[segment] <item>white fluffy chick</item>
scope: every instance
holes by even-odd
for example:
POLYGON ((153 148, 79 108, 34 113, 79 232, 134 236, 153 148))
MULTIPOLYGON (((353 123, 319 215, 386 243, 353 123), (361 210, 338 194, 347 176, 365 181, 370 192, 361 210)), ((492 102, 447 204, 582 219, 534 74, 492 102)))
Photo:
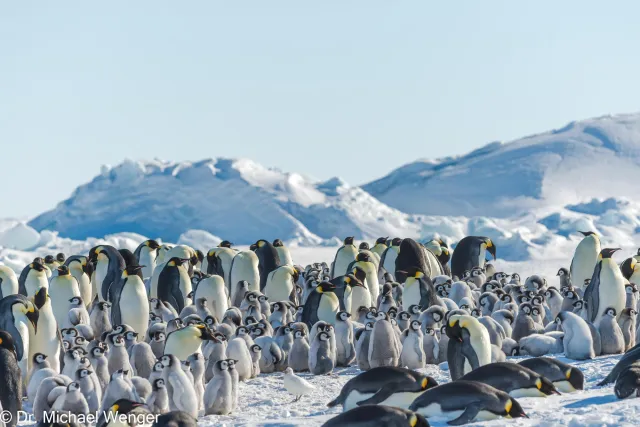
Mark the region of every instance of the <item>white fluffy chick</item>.
POLYGON ((304 395, 311 393, 315 388, 315 387, 304 379, 294 374, 293 370, 291 368, 287 368, 284 372, 284 386, 287 391, 291 394, 295 396, 294 402, 297 402, 304 395))

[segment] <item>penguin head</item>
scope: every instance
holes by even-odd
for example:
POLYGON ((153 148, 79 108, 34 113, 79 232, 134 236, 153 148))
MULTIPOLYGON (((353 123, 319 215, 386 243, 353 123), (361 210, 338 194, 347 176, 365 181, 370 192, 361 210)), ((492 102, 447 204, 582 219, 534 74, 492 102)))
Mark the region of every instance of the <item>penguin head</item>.
POLYGON ((123 347, 125 343, 124 339, 122 335, 116 335, 112 340, 114 346, 117 347, 123 347))
POLYGON ((573 303, 574 310, 581 310, 583 307, 583 302, 582 300, 578 300, 573 303))
POLYGON ((410 305, 408 309, 409 313, 416 315, 421 313, 421 311, 420 307, 421 306, 413 304, 415 305, 410 305))
POLYGON ((217 370, 221 371, 225 371, 229 369, 229 364, 228 360, 224 359, 216 362, 215 367, 216 365, 217 370))
POLYGON ((45 363, 45 362, 47 359, 47 355, 40 353, 35 353, 33 357, 33 363, 39 365, 45 363))
POLYGON ((399 247, 401 244, 403 239, 396 237, 397 238, 393 238, 391 242, 391 246, 399 247))
POLYGON ((538 390, 545 395, 560 394, 556 388, 551 381, 550 382, 547 378, 540 376, 542 377, 537 378, 535 382, 535 385, 538 390))
POLYGON ((324 342, 329 341, 330 337, 329 334, 323 331, 324 332, 321 332, 317 335, 319 340, 324 342))
POLYGON ((152 250, 158 250, 160 247, 159 243, 155 240, 151 239, 144 241, 144 246, 145 246, 152 250))
POLYGON ((426 335, 435 336, 435 329, 427 327, 425 330, 425 333, 426 335))
POLYGON ((188 258, 185 259, 177 257, 173 257, 168 261, 167 266, 172 267, 182 267, 184 263, 185 263, 191 260, 188 258))
POLYGON ((52 264, 55 260, 55 259, 53 255, 46 255, 44 259, 45 264, 52 264))
POLYGON ((616 308, 610 307, 606 309, 605 310, 605 314, 607 315, 615 318, 617 315, 617 313, 615 309, 616 308))
POLYGON ((365 325, 365 331, 372 331, 374 327, 374 323, 372 322, 367 322, 365 325))
POLYGON ((305 337, 305 335, 304 331, 300 330, 296 330, 294 333, 294 339, 301 339, 305 337))
POLYGON ((161 342, 165 341, 166 337, 166 334, 163 332, 156 332, 153 337, 153 340, 156 342, 161 342))
POLYGON ((133 331, 127 331, 125 335, 125 339, 128 341, 137 341, 138 335, 139 335, 137 332, 133 331))
POLYGON ((229 370, 233 370, 235 369, 235 365, 237 362, 237 360, 231 359, 227 359, 229 370))
POLYGON ((254 338, 260 337, 265 335, 265 330, 260 327, 253 327, 251 331, 251 337, 254 338))
POLYGON ((83 305, 83 301, 81 297, 77 296, 70 299, 69 300, 70 304, 75 307, 81 306, 83 305))
POLYGON ((141 406, 144 404, 125 399, 118 399, 109 409, 110 412, 120 414, 127 414, 136 408, 141 406))
POLYGON ((273 244, 274 247, 284 247, 284 244, 282 240, 280 239, 275 239, 272 244, 273 244))
MULTIPOLYGON (((15 356, 15 346, 14 341, 12 337, 8 332, 0 330, 0 348, 2 348, 11 351, 15 356)), ((46 355, 45 358, 46 360, 46 355)))
POLYGON ((153 389, 157 390, 162 389, 166 387, 165 382, 163 378, 158 378, 152 383, 153 389))
POLYGON ((161 360, 163 367, 168 367, 173 366, 179 364, 179 361, 177 357, 172 354, 166 354, 162 356, 161 360))
MULTIPOLYGON (((218 247, 225 248, 230 248, 232 247, 232 243, 231 242, 227 240, 223 240, 223 241, 219 243, 218 247)), ((264 242, 263 240, 260 241, 264 242)))
POLYGON ((613 254, 618 251, 622 249, 620 248, 604 248, 606 249, 602 249, 600 253, 600 259, 607 259, 612 258, 613 254))
POLYGON ((476 318, 481 317, 481 313, 479 309, 475 308, 473 310, 472 308, 470 315, 476 318))
POLYGON ((533 305, 531 309, 531 315, 534 316, 539 316, 540 314, 540 310, 537 306, 533 305))
POLYGON ((45 271, 45 267, 44 263, 39 262, 34 260, 29 266, 30 268, 39 272, 43 272, 45 271))
POLYGON ((385 320, 389 320, 388 314, 382 311, 379 311, 376 315, 376 321, 385 320))
POLYGON ((254 353, 260 353, 262 349, 259 345, 255 344, 254 343, 251 347, 251 351, 254 353))
POLYGON ((558 276, 562 277, 563 276, 567 276, 569 275, 569 271, 565 268, 563 267, 558 270, 557 275, 558 276))
POLYGON ((354 275, 352 274, 347 274, 344 279, 344 281, 348 286, 353 287, 364 287, 363 283, 354 275))
POLYGON ((584 386, 584 376, 583 372, 579 369, 575 367, 570 367, 565 373, 565 377, 571 385, 572 385, 574 389, 578 390, 582 390, 584 386))
POLYGON ((77 346, 84 347, 86 344, 87 346, 87 341, 84 337, 80 336, 79 336, 74 339, 74 344, 77 346))
POLYGON ((375 241, 376 245, 384 245, 386 246, 388 238, 388 236, 386 237, 380 237, 375 241))
POLYGON ((388 308, 387 313, 390 319, 395 319, 397 316, 397 307, 389 307, 389 310, 388 308))
POLYGON ((316 292, 321 293, 321 294, 327 292, 334 292, 336 288, 336 286, 330 282, 321 282, 316 288, 316 292))
POLYGON ((68 266, 64 265, 60 265, 57 269, 58 273, 58 276, 66 276, 70 274, 68 266))
POLYGON ((159 361, 156 361, 153 367, 153 371, 156 372, 162 372, 164 366, 161 360, 157 360, 159 361))
POLYGON ((524 313, 526 315, 531 315, 533 311, 532 310, 532 306, 528 303, 525 302, 520 305, 520 312, 524 313))
POLYGON ((573 290, 569 289, 568 289, 564 292, 563 297, 565 298, 574 299, 576 294, 575 293, 573 290))
POLYGON ((67 385, 67 392, 73 392, 80 391, 80 384, 74 381, 67 385))
POLYGON ((343 242, 344 246, 353 245, 354 245, 354 237, 352 236, 348 237, 346 237, 343 242))
POLYGON ((359 246, 359 250, 370 250, 370 247, 368 242, 362 242, 359 246))
POLYGON ((487 252, 489 252, 492 256, 495 261, 496 257, 496 247, 495 245, 490 238, 485 238, 482 243, 485 247, 487 252))
POLYGON ((125 277, 137 275, 141 274, 140 271, 146 266, 134 265, 128 265, 130 266, 126 266, 125 270, 123 272, 123 277, 125 277))
POLYGON ((111 306, 112 305, 108 302, 104 301, 105 302, 99 302, 97 305, 99 309, 99 310, 104 311, 108 311, 111 306))
POLYGON ((196 329, 194 331, 199 338, 206 341, 215 339, 212 333, 208 327, 204 324, 200 323, 201 324, 196 324, 190 327, 192 327, 196 329))
POLYGON ((638 291, 636 284, 632 283, 628 283, 630 284, 625 285, 625 289, 626 293, 630 294, 637 293, 638 291))
POLYGON ((359 252, 356 257, 356 261, 361 262, 371 262, 371 259, 368 253, 364 252, 359 252))
POLYGON ((597 236, 596 233, 595 233, 591 231, 578 231, 585 237, 592 236, 597 236))
POLYGON ((366 279, 366 274, 365 270, 361 268, 362 267, 355 265, 351 273, 362 283, 364 283, 366 279))
POLYGON ((91 370, 87 369, 78 369, 76 372, 76 379, 80 380, 81 379, 88 377, 93 373, 91 370))
POLYGON ((508 418, 529 418, 525 413, 523 409, 517 401, 513 398, 509 398, 506 393, 501 392, 499 393, 503 394, 508 397, 504 407, 504 412, 502 415, 508 418))
POLYGON ((340 321, 346 322, 351 316, 351 314, 345 311, 340 311, 336 314, 336 318, 339 322, 340 321))
POLYGON ((358 316, 365 315, 370 311, 368 307, 364 306, 359 306, 357 312, 358 316))
POLYGON ((503 303, 508 303, 512 302, 512 298, 510 294, 506 294, 505 292, 505 294, 500 297, 502 298, 500 298, 503 303))
POLYGON ((411 330, 416 331, 420 330, 421 326, 421 322, 420 322, 417 320, 413 320, 410 324, 410 326, 411 330))

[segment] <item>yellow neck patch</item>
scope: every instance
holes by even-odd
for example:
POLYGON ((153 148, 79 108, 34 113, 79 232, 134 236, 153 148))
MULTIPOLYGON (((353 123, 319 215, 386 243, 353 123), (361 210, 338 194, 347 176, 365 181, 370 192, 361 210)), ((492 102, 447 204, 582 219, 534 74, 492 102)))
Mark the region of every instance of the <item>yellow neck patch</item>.
POLYGON ((416 415, 414 414, 412 415, 411 415, 409 419, 409 423, 410 427, 415 427, 417 425, 418 419, 416 415))
POLYGON ((506 411, 508 415, 513 405, 512 400, 510 399, 506 402, 505 407, 505 411, 506 411))

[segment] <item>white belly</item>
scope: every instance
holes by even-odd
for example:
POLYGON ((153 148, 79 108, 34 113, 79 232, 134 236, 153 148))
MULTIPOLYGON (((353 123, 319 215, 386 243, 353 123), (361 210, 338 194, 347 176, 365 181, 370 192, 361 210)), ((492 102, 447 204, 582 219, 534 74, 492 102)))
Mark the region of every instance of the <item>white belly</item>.
POLYGON ((390 248, 386 253, 385 257, 385 261, 383 265, 383 268, 395 278, 395 262, 398 255, 398 254, 395 250, 390 248))
POLYGON ((60 367, 59 357, 61 349, 57 334, 57 324, 50 303, 48 303, 41 308, 38 323, 38 329, 35 338, 31 344, 29 350, 30 356, 40 353, 47 355, 52 368, 59 373, 60 367))
MULTIPOLYGON (((465 410, 456 410, 447 412, 443 412, 439 403, 433 403, 423 408, 420 408, 417 412, 421 414, 426 418, 432 418, 441 419, 444 421, 450 421, 459 417, 465 410)), ((493 420, 498 418, 498 416, 488 411, 481 410, 473 421, 478 422, 484 421, 493 420)))
POLYGON ((412 402, 419 396, 424 392, 421 391, 419 392, 408 392, 396 393, 390 396, 389 398, 379 404, 383 405, 396 407, 404 409, 408 409, 412 402))
POLYGON ((68 320, 68 315, 70 307, 70 299, 77 296, 81 296, 79 290, 75 287, 65 286, 68 284, 58 286, 54 283, 50 290, 51 292, 50 297, 53 315, 54 315, 55 319, 62 329, 67 324, 68 320))
POLYGON ((354 318, 357 318, 357 312, 358 308, 362 306, 367 307, 371 307, 372 302, 370 293, 367 288, 357 287, 352 288, 351 301, 351 313, 354 318))
POLYGON ((137 286, 127 283, 122 290, 120 301, 120 310, 122 323, 129 325, 142 337, 146 336, 146 332, 148 328, 149 314, 149 303, 144 285, 141 283, 137 286))
POLYGON ((570 272, 573 285, 584 290, 584 283, 585 279, 591 279, 593 275, 595 266, 596 266, 600 249, 600 244, 593 237, 589 237, 582 240, 576 249, 572 262, 572 267, 570 272))
POLYGON ((357 407, 357 403, 361 401, 365 400, 373 396, 375 393, 361 393, 355 390, 349 394, 345 400, 343 407, 343 412, 350 410, 357 407))
POLYGON ((25 281, 25 286, 28 296, 32 297, 43 287, 48 288, 48 281, 46 276, 44 273, 40 274, 34 274, 31 272, 27 275, 27 279, 25 281))
POLYGON ((337 297, 333 294, 325 294, 321 299, 317 311, 318 316, 319 320, 321 320, 334 325, 336 320, 335 316, 339 310, 339 302, 337 297))
POLYGON ((618 267, 614 265, 610 266, 613 268, 605 268, 605 263, 614 264, 613 260, 609 259, 604 259, 600 277, 598 313, 594 323, 595 326, 598 327, 602 316, 608 307, 613 307, 619 315, 620 315, 625 306, 626 300, 626 294, 624 284, 624 279, 618 267))
POLYGON ((94 297, 90 278, 82 270, 72 269, 71 268, 70 272, 73 277, 77 280, 81 297, 82 297, 84 304, 88 306, 92 301, 94 297))
POLYGON ((333 269, 333 278, 340 276, 345 275, 349 266, 356 258, 358 252, 355 247, 351 246, 345 246, 339 250, 339 252, 335 259, 335 263, 333 269))
POLYGON ((553 383, 554 385, 558 390, 559 391, 563 393, 570 393, 576 391, 576 389, 567 381, 559 381, 553 383))
POLYGON ((420 290, 420 286, 418 282, 415 282, 406 287, 403 294, 403 309, 407 310, 411 305, 419 305, 421 298, 420 290))
POLYGON ((546 395, 536 388, 534 387, 530 387, 532 388, 520 389, 513 390, 508 394, 511 396, 515 398, 534 397, 546 397, 546 395))
POLYGON ((222 277, 217 275, 215 275, 201 281, 196 290, 195 299, 206 298, 209 307, 213 315, 220 321, 221 321, 224 314, 228 307, 224 281, 222 277))
POLYGON ((95 272, 95 283, 94 283, 97 294, 100 301, 105 301, 102 297, 102 285, 107 275, 108 271, 108 262, 102 261, 98 261, 95 272))
POLYGON ((146 266, 142 268, 142 273, 144 278, 148 278, 152 276, 154 270, 156 265, 156 251, 150 251, 148 247, 143 247, 140 251, 140 255, 139 264, 144 266, 146 266))
POLYGON ((268 298, 270 302, 288 301, 291 294, 293 287, 293 283, 289 280, 284 280, 280 279, 279 275, 273 275, 268 282, 265 287, 265 294, 268 298))
POLYGON ((244 253, 239 253, 234 259, 232 269, 230 273, 230 284, 231 288, 234 292, 231 297, 234 302, 236 297, 235 292, 236 286, 238 282, 244 280, 248 282, 250 291, 258 291, 260 284, 260 277, 258 269, 257 256, 255 260, 255 266, 254 264, 254 260, 244 253))

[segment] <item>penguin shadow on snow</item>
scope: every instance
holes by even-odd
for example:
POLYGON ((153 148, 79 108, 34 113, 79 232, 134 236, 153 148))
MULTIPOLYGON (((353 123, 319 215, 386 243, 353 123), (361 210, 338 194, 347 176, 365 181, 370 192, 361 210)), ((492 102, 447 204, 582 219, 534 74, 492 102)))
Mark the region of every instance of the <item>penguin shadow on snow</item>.
POLYGON ((591 406, 600 405, 617 402, 620 400, 613 394, 601 396, 595 396, 576 401, 563 406, 564 408, 571 409, 576 409, 585 408, 591 406))

